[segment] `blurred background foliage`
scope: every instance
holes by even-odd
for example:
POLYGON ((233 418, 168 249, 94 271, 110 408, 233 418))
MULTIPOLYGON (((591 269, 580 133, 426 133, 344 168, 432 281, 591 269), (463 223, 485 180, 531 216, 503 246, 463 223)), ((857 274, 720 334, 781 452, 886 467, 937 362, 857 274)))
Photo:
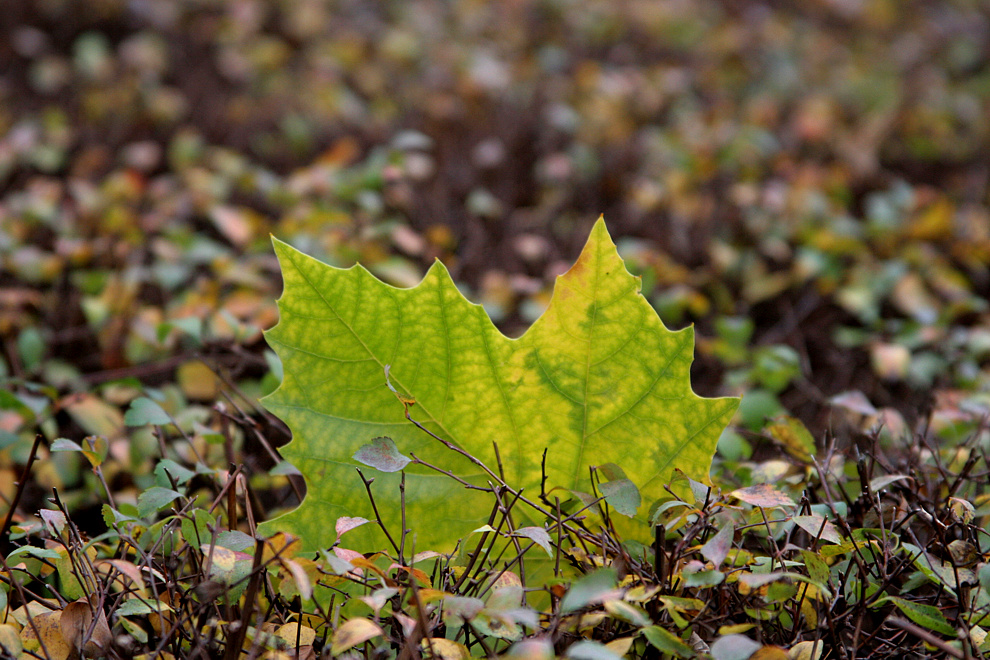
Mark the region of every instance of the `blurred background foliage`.
MULTIPOLYGON (((49 439, 104 436, 109 454, 103 469, 119 499, 131 500, 156 480, 151 465, 164 454, 193 464, 247 461, 258 475, 273 464, 287 433, 256 404, 278 382, 279 366, 260 335, 275 322, 280 283, 269 234, 336 266, 360 262, 389 283, 412 286, 433 259, 443 260, 470 299, 481 302, 504 332, 517 336, 546 308, 554 278, 574 259, 595 219, 603 212, 621 252, 668 327, 697 323, 700 341, 693 382, 701 394, 747 393, 736 428, 722 439, 723 460, 744 461, 762 443, 789 445, 780 415, 799 418, 821 444, 825 431, 849 440, 881 421, 891 442, 920 433, 956 439, 979 430, 990 409, 990 197, 990 9, 980 0, 812 0, 801 3, 748 0, 401 0, 5 0, 0 15, 0 362, 0 493, 6 500, 37 432, 49 439), (167 429, 144 426, 162 413, 175 423, 167 429)), ((58 486, 73 506, 97 505, 93 475, 81 468, 79 454, 60 452, 34 472, 34 499, 58 486)))

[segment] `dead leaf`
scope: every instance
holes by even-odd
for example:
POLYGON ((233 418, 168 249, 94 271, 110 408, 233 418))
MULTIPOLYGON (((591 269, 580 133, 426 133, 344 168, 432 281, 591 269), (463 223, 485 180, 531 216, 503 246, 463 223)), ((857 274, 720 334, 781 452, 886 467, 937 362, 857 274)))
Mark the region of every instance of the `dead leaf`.
POLYGON ((834 525, 828 520, 817 514, 794 516, 792 519, 799 527, 814 537, 818 537, 819 533, 822 540, 837 544, 841 543, 842 539, 834 525))

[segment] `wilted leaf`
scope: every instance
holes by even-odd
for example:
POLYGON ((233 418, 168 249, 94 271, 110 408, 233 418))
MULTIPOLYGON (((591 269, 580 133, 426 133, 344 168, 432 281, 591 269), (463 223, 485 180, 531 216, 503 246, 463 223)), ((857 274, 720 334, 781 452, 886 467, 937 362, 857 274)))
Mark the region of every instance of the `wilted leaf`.
POLYGON ((366 518, 354 517, 342 516, 335 521, 335 530, 338 541, 341 536, 349 531, 369 522, 366 518))
POLYGON ((819 537, 823 540, 833 543, 838 544, 842 542, 842 538, 832 522, 822 516, 815 514, 801 515, 792 517, 793 522, 810 535, 815 538, 819 537))
POLYGON ((64 529, 66 522, 65 514, 58 510, 42 509, 38 513, 49 532, 52 536, 59 537, 64 529))
POLYGON ((734 526, 727 521, 718 531, 714 536, 705 543, 700 550, 701 554, 709 561, 713 563, 714 568, 718 569, 728 554, 732 546, 734 531, 734 526))
MULTIPOLYGON (((402 400, 415 402, 409 413, 430 429, 490 465, 496 464, 492 442, 497 442, 509 485, 538 493, 542 479, 540 455, 548 447, 547 473, 552 484, 589 492, 587 463, 592 460, 621 463, 648 500, 662 496, 676 466, 695 479, 706 480, 718 436, 738 405, 737 399, 701 399, 690 390, 693 330, 667 331, 639 291, 640 281, 628 274, 600 219, 577 263, 558 280, 550 308, 521 339, 507 339, 493 326, 481 307, 468 303, 453 284, 443 264, 435 263, 419 286, 397 290, 374 279, 364 268, 334 269, 276 241, 284 282, 279 324, 266 335, 282 361, 285 375, 280 388, 264 401, 293 431, 293 441, 281 451, 307 478, 309 492, 302 507, 261 527, 262 534, 289 530, 304 539, 308 549, 331 546, 335 535, 324 520, 344 515, 375 517, 354 467, 353 453, 369 438, 388 435, 408 453, 483 485, 488 475, 406 421, 402 400), (386 388, 385 365, 389 365, 394 394, 386 388)), ((408 519, 431 522, 416 529, 419 546, 442 550, 483 522, 488 508, 485 494, 467 490, 443 476, 417 466, 407 469, 405 496, 408 519)), ((376 475, 375 500, 388 528, 400 527, 399 475, 376 475)), ((382 548, 387 543, 376 525, 353 532, 352 547, 382 548)))
POLYGON ((199 401, 213 401, 217 396, 220 390, 218 377, 206 364, 199 360, 194 360, 181 364, 176 371, 176 379, 183 393, 187 398, 199 401))
POLYGON ((353 456, 354 460, 383 472, 389 473, 401 471, 411 462, 410 458, 400 453, 390 437, 379 437, 373 439, 370 443, 362 446, 353 456))
POLYGON ((912 477, 905 475, 884 475, 886 476, 877 477, 871 480, 869 484, 870 489, 875 493, 881 491, 892 483, 901 480, 913 480, 912 477))
POLYGON ((869 416, 876 415, 878 411, 862 392, 854 390, 841 393, 830 398, 829 402, 832 406, 839 407, 864 416, 869 416))
POLYGON ((619 637, 621 638, 614 639, 606 643, 605 646, 611 651, 621 658, 625 656, 630 650, 635 641, 635 637, 619 637))
POLYGON ((468 597, 446 596, 443 600, 443 615, 445 623, 449 619, 452 624, 456 626, 463 625, 464 622, 473 620, 486 605, 485 601, 478 598, 468 597))
POLYGON ((547 531, 541 527, 525 527, 514 530, 513 535, 526 537, 538 544, 542 548, 547 552, 548 556, 553 556, 552 546, 550 537, 547 531))
POLYGON ((763 508, 790 507, 796 506, 792 499, 784 493, 775 489, 769 484, 765 483, 749 487, 738 489, 731 492, 731 495, 742 501, 755 506, 763 508))
POLYGON ((125 426, 125 418, 116 406, 111 405, 91 394, 84 393, 67 396, 62 405, 76 423, 89 434, 115 438, 120 436, 125 426))

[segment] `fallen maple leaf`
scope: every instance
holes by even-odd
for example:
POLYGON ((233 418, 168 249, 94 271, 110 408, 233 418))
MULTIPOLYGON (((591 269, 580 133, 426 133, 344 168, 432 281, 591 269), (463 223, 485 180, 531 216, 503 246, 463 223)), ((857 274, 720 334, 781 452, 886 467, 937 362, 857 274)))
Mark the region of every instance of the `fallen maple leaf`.
MULTIPOLYGON (((694 479, 706 481, 718 437, 738 405, 738 398, 703 399, 691 391, 689 371, 693 356, 693 328, 669 332, 640 292, 641 281, 627 272, 600 218, 574 267, 558 278, 549 308, 519 340, 500 334, 481 307, 465 300, 441 262, 435 262, 419 285, 403 290, 381 283, 360 265, 344 270, 330 267, 276 240, 275 247, 283 271, 284 291, 279 301, 280 322, 265 336, 283 362, 284 382, 263 404, 287 423, 294 435, 282 454, 306 476, 308 493, 301 507, 260 527, 265 535, 284 530, 301 538, 306 549, 329 547, 336 539, 333 521, 342 516, 376 518, 356 468, 374 473, 373 494, 384 523, 398 536, 400 523, 399 473, 379 473, 354 460, 355 453, 375 438, 390 437, 398 451, 447 470, 466 481, 484 486, 491 479, 476 466, 408 422, 404 410, 410 401, 412 418, 493 468, 496 464, 493 443, 498 445, 507 484, 536 498, 541 484, 541 455, 546 447, 548 484, 590 492, 588 464, 617 463, 640 489, 647 504, 662 496, 675 467, 694 479)), ((405 501, 408 525, 417 533, 416 549, 450 550, 458 538, 485 523, 492 504, 489 494, 470 489, 415 462, 406 467, 405 501)), ((350 532, 347 546, 372 551, 386 548, 385 538, 374 524, 350 532)))

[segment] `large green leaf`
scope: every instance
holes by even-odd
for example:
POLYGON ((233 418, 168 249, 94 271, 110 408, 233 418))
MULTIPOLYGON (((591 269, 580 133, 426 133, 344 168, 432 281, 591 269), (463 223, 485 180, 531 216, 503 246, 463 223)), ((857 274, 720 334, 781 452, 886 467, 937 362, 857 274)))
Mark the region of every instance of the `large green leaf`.
MULTIPOLYGON (((335 539, 333 520, 341 515, 375 518, 356 467, 375 479, 373 491, 380 513, 395 538, 400 533, 399 474, 380 473, 351 459, 358 449, 377 437, 391 437, 402 454, 417 457, 481 485, 487 482, 480 470, 405 419, 403 403, 386 387, 386 365, 392 385, 405 397, 414 398, 413 418, 494 468, 493 442, 497 442, 508 484, 536 499, 540 489, 542 451, 548 447, 548 484, 590 491, 588 464, 617 463, 640 488, 647 504, 661 496, 676 467, 696 480, 706 480, 718 437, 738 405, 738 398, 704 399, 691 392, 689 372, 694 346, 693 328, 669 332, 640 292, 640 280, 627 272, 600 218, 576 264, 557 280, 549 308, 520 339, 508 339, 497 330, 481 307, 464 299, 442 264, 436 261, 418 286, 402 290, 382 283, 360 265, 344 270, 329 266, 275 240, 284 280, 279 323, 265 335, 284 364, 284 380, 263 403, 288 424, 294 439, 282 452, 306 477, 308 493, 301 507, 262 526, 264 534, 282 530, 301 536, 307 548, 328 547, 335 539)), ((415 464, 406 468, 407 521, 416 534, 416 549, 450 550, 454 541, 485 522, 492 505, 490 497, 415 464)), ((365 550, 386 549, 385 537, 372 524, 350 533, 347 545, 365 550)))

